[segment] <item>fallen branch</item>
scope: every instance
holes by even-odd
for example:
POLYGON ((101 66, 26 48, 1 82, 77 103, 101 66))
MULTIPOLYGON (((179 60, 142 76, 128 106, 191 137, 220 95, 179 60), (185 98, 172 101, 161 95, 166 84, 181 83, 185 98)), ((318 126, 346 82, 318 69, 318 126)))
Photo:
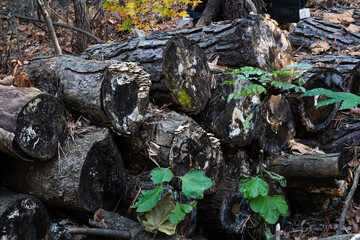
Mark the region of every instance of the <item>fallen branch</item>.
MULTIPOLYGON (((105 43, 105 41, 104 41, 90 33, 82 29, 75 27, 71 25, 65 24, 63 23, 53 22, 51 23, 55 26, 58 26, 70 29, 74 31, 80 32, 92 38, 98 42, 99 43, 105 43)), ((36 22, 45 23, 45 21, 36 18, 23 16, 18 14, 14 14, 16 18, 32 22, 36 22)), ((9 14, 9 10, 4 9, 0 9, 0 15, 7 15, 9 14)))
POLYGON ((68 228, 67 231, 69 234, 76 235, 89 235, 107 237, 111 237, 121 239, 131 239, 131 235, 130 233, 126 231, 122 231, 107 229, 87 228, 68 228))

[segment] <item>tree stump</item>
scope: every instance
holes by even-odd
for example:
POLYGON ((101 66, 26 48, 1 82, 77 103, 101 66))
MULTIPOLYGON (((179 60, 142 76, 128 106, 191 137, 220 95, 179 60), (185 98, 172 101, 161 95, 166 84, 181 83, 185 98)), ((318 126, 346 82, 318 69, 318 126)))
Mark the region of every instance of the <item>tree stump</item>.
POLYGON ((119 152, 111 136, 110 130, 103 128, 89 127, 81 129, 84 133, 76 137, 73 142, 70 138, 60 150, 62 154, 59 158, 52 161, 41 163, 36 162, 32 163, 27 162, 11 161, 4 162, 4 166, 1 168, 3 184, 15 190, 31 194, 51 205, 73 209, 93 212, 100 208, 107 208, 112 206, 118 202, 125 194, 126 190, 126 185, 122 160, 119 152))
POLYGON ((56 98, 48 94, 42 92, 34 88, 18 88, 0 85, 0 116, 2 120, 0 122, 0 150, 9 155, 27 160, 36 161, 44 161, 55 157, 58 152, 58 144, 62 142, 66 135, 66 123, 64 107, 56 98))
POLYGON ((124 63, 92 61, 65 55, 54 57, 47 57, 37 58, 31 61, 26 69, 30 79, 35 82, 35 86, 42 90, 58 97, 63 100, 68 109, 77 112, 97 124, 111 127, 116 131, 123 134, 128 134, 135 131, 143 120, 149 101, 148 96, 150 85, 150 81, 146 72, 134 63, 122 62, 124 63))
POLYGON ((174 109, 192 114, 197 114, 200 110, 204 108, 210 96, 211 75, 206 58, 203 52, 196 43, 187 39, 180 35, 175 35, 150 34, 143 38, 134 38, 116 43, 105 45, 96 45, 86 50, 83 55, 84 58, 92 59, 95 58, 103 60, 112 59, 120 61, 127 61, 136 62, 143 66, 145 71, 149 73, 152 84, 150 91, 150 96, 160 107, 164 104, 170 104, 174 109))
POLYGON ((44 205, 37 199, 29 195, 10 192, 4 189, 0 189, 0 239, 41 239, 45 238, 49 225, 49 220, 47 211, 44 205))

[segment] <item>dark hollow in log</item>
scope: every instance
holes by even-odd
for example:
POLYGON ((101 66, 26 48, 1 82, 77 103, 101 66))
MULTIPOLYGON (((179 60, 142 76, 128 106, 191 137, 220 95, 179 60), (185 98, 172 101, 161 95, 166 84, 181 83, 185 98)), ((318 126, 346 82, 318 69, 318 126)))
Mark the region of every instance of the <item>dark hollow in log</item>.
POLYGON ((263 108, 264 128, 260 138, 264 151, 271 153, 276 153, 282 151, 293 137, 295 129, 294 123, 294 119, 291 107, 284 95, 273 95, 268 99, 263 108))
POLYGON ((46 235, 49 225, 49 220, 47 211, 44 205, 37 199, 29 195, 14 193, 0 188, 0 239, 17 239, 32 240, 30 239, 38 240, 43 239, 46 235))
POLYGON ((269 158, 268 159, 269 166, 269 170, 277 173, 287 178, 329 178, 342 179, 346 178, 347 174, 347 164, 351 159, 341 158, 339 153, 331 153, 329 154, 323 154, 301 155, 289 155, 287 156, 275 155, 269 158))
POLYGON ((42 57, 31 60, 26 69, 30 79, 35 82, 35 86, 42 90, 58 97, 63 100, 67 108, 80 114, 97 124, 111 127, 116 131, 120 133, 127 134, 136 131, 143 119, 149 102, 149 89, 151 83, 146 72, 134 63, 127 62, 119 63, 112 61, 104 62, 88 60, 72 56, 63 55, 54 57, 42 57))
POLYGON ((227 144, 232 147, 237 146, 244 146, 250 144, 260 131, 260 126, 262 122, 261 107, 260 103, 261 101, 260 97, 256 95, 248 96, 241 96, 237 99, 234 99, 227 103, 228 96, 236 90, 244 87, 250 84, 249 82, 240 81, 230 85, 227 84, 223 86, 220 85, 225 80, 230 81, 238 77, 235 75, 224 75, 220 73, 215 75, 215 79, 217 80, 216 86, 212 91, 211 97, 207 106, 197 119, 197 120, 206 131, 213 133, 216 137, 220 139, 223 144, 227 144), (249 128, 245 129, 243 125, 246 120, 253 113, 253 118, 249 121, 249 128))
POLYGON ((357 65, 356 65, 346 79, 347 89, 348 91, 357 95, 360 93, 360 57, 359 57, 357 65))
POLYGON ((68 218, 61 219, 55 218, 57 219, 50 219, 50 227, 46 235, 47 239, 56 240, 75 240, 67 231, 68 228, 81 227, 87 227, 84 225, 79 223, 68 218))
POLYGON ((192 119, 182 114, 171 111, 164 111, 156 109, 150 109, 144 122, 136 133, 128 137, 124 137, 119 145, 125 161, 132 169, 140 171, 152 170, 155 166, 154 161, 162 167, 169 167, 176 176, 183 176, 191 169, 205 170, 205 175, 213 180, 215 185, 209 190, 213 192, 220 180, 219 178, 223 165, 223 159, 219 140, 211 134, 207 133, 192 119))
MULTIPOLYGON (((272 20, 256 15, 250 15, 249 17, 236 20, 232 22, 221 22, 217 24, 172 32, 148 34, 144 39, 131 39, 124 41, 107 44, 96 45, 87 49, 83 54, 84 57, 89 58, 117 59, 130 58, 133 53, 141 53, 143 48, 148 47, 151 43, 151 55, 146 56, 144 51, 144 56, 140 56, 130 60, 140 62, 149 62, 149 59, 156 60, 157 58, 155 46, 164 46, 163 42, 180 33, 190 40, 194 40, 204 51, 209 58, 215 55, 219 55, 219 61, 230 67, 236 68, 244 66, 249 66, 258 67, 269 71, 282 69, 292 63, 292 52, 290 44, 285 34, 272 20)), ((151 74, 151 71, 146 70, 151 74)))
POLYGON ((163 35, 150 34, 143 38, 134 38, 105 46, 103 45, 97 45, 86 50, 83 56, 89 59, 97 58, 103 60, 112 59, 120 61, 129 61, 139 63, 149 73, 152 84, 150 91, 150 96, 160 107, 164 104, 171 104, 172 108, 194 114, 198 113, 206 104, 210 96, 211 74, 206 57, 203 52, 196 43, 187 39, 180 35, 163 35))
POLYGON ((94 212, 99 208, 108 208, 114 205, 125 195, 126 189, 126 185, 123 166, 122 159, 109 130, 105 128, 88 127, 88 128, 81 129, 84 133, 76 137, 73 142, 70 138, 61 148, 61 156, 57 159, 39 164, 35 161, 34 163, 14 161, 6 161, 2 170, 3 184, 15 190, 31 194, 51 205, 63 207, 78 210, 94 212))
POLYGON ((0 150, 12 156, 16 156, 25 160, 40 161, 48 160, 55 157, 58 152, 58 144, 62 142, 66 135, 66 123, 64 107, 59 100, 52 96, 42 92, 34 88, 19 88, 4 86, 0 85, 0 150))
POLYGON ((335 48, 347 48, 352 46, 356 46, 360 45, 360 37, 358 33, 348 33, 342 25, 334 23, 324 20, 311 18, 307 18, 300 21, 297 25, 296 29, 289 35, 289 39, 294 50, 301 48, 301 50, 309 51, 310 45, 317 42, 318 40, 322 40, 326 39, 331 47, 336 39, 335 48))

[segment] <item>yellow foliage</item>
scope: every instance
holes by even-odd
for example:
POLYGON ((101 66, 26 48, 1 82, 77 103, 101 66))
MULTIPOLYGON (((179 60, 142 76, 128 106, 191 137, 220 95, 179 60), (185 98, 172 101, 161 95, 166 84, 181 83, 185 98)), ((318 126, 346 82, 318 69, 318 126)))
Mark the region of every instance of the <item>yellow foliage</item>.
POLYGON ((200 0, 136 0, 106 0, 103 5, 107 10, 118 10, 123 20, 123 21, 118 29, 120 31, 124 30, 137 29, 142 29, 146 31, 150 30, 150 24, 148 15, 152 12, 157 12, 164 16, 175 17, 185 17, 188 13, 185 11, 177 12, 173 9, 174 3, 179 3, 185 6, 189 4, 194 8, 202 1, 200 0))

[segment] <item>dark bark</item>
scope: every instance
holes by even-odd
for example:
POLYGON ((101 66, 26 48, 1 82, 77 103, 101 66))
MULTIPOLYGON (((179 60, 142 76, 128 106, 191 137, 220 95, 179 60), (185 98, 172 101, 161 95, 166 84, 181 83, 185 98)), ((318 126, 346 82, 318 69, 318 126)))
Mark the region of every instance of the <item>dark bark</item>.
POLYGON ((143 38, 135 38, 113 44, 99 45, 90 48, 85 52, 83 56, 91 59, 95 58, 102 59, 112 59, 122 61, 127 61, 138 62, 149 73, 152 84, 150 91, 150 96, 160 107, 164 104, 171 104, 171 107, 177 110, 195 114, 204 108, 210 96, 211 74, 205 57, 202 50, 193 42, 179 35, 154 34, 150 34, 143 38))
MULTIPOLYGON (((73 0, 74 9, 75 15, 75 20, 74 22, 75 26, 88 32, 90 32, 90 23, 89 21, 87 8, 85 0, 73 0)), ((74 52, 80 53, 86 49, 88 45, 89 39, 87 36, 81 33, 76 33, 76 43, 75 41, 76 51, 74 52)))
POLYGON ((357 64, 353 69, 346 79, 347 89, 348 91, 357 95, 360 93, 360 57, 356 60, 358 60, 357 64))
POLYGON ((272 153, 276 153, 282 151, 293 137, 295 133, 294 117, 292 111, 291 107, 284 95, 272 95, 267 101, 264 105, 263 110, 263 118, 264 120, 263 131, 260 138, 261 144, 265 152, 272 153))
POLYGON ((58 151, 58 144, 62 142, 66 135, 66 124, 64 108, 62 104, 54 97, 48 94, 42 92, 34 88, 17 88, 0 85, 0 115, 2 120, 0 122, 0 150, 12 156, 15 156, 26 160, 41 161, 49 160, 57 155, 58 151))
POLYGON ((44 205, 37 199, 29 195, 14 193, 0 188, 0 239, 14 239, 35 240, 39 240, 44 238, 49 227, 49 220, 47 211, 44 205))
POLYGON ((311 44, 315 43, 319 40, 327 39, 327 42, 332 46, 336 38, 335 48, 347 48, 352 46, 356 46, 360 45, 360 37, 358 33, 348 33, 345 29, 341 24, 333 23, 329 21, 318 19, 311 18, 307 18, 302 20, 297 24, 297 28, 289 35, 289 39, 293 48, 308 51, 311 44))
POLYGON ((66 218, 63 219, 50 219, 50 227, 46 236, 48 240, 77 240, 77 239, 72 237, 67 231, 68 228, 81 227, 86 227, 86 226, 77 222, 72 219, 66 218))
POLYGON ((29 64, 26 69, 30 79, 34 82, 36 87, 58 97, 63 100, 67 108, 80 114, 98 124, 111 127, 119 133, 128 134, 135 131, 139 126, 143 120, 149 101, 148 95, 150 86, 150 81, 146 72, 134 63, 125 63, 103 62, 90 60, 86 60, 71 56, 64 55, 56 57, 45 57, 32 60, 29 64))
POLYGON ((2 169, 3 184, 13 189, 34 195, 49 204, 62 207, 93 212, 100 208, 108 208, 114 205, 125 195, 126 189, 126 184, 124 176, 124 171, 120 154, 113 141, 110 131, 104 128, 89 127, 80 130, 85 131, 82 135, 77 136, 74 141, 70 140, 63 145, 61 150, 62 154, 58 159, 40 164, 36 163, 13 161, 7 161, 2 169))
POLYGON ((222 153, 220 147, 220 143, 218 139, 207 133, 193 120, 185 115, 170 111, 163 111, 155 109, 150 109, 144 122, 137 133, 123 139, 124 143, 120 145, 125 161, 133 169, 140 171, 152 170, 156 166, 154 162, 158 163, 161 167, 170 167, 175 176, 183 176, 191 169, 199 169, 205 171, 205 175, 212 179, 214 184, 210 191, 214 191, 219 181, 219 175, 222 169, 223 163, 222 153))
MULTIPOLYGON (((113 58, 122 60, 142 62, 145 64, 151 60, 159 60, 156 56, 156 51, 160 51, 154 46, 163 46, 165 40, 169 40, 173 36, 180 33, 189 39, 195 41, 204 51, 209 58, 215 55, 220 55, 219 61, 228 66, 236 68, 244 66, 249 66, 258 67, 269 71, 283 69, 292 62, 292 52, 290 44, 284 32, 278 28, 272 20, 256 15, 252 15, 247 18, 241 19, 228 23, 221 23, 208 26, 182 30, 175 32, 157 33, 149 34, 143 39, 130 39, 126 41, 116 42, 109 44, 96 45, 87 49, 82 56, 88 58, 111 59, 113 58), (147 55, 142 49, 152 44, 151 54, 147 55), (142 57, 134 55, 143 53, 142 57)), ((144 69, 151 74, 151 71, 146 68, 144 69)), ((156 75, 153 72, 152 76, 156 75)))

